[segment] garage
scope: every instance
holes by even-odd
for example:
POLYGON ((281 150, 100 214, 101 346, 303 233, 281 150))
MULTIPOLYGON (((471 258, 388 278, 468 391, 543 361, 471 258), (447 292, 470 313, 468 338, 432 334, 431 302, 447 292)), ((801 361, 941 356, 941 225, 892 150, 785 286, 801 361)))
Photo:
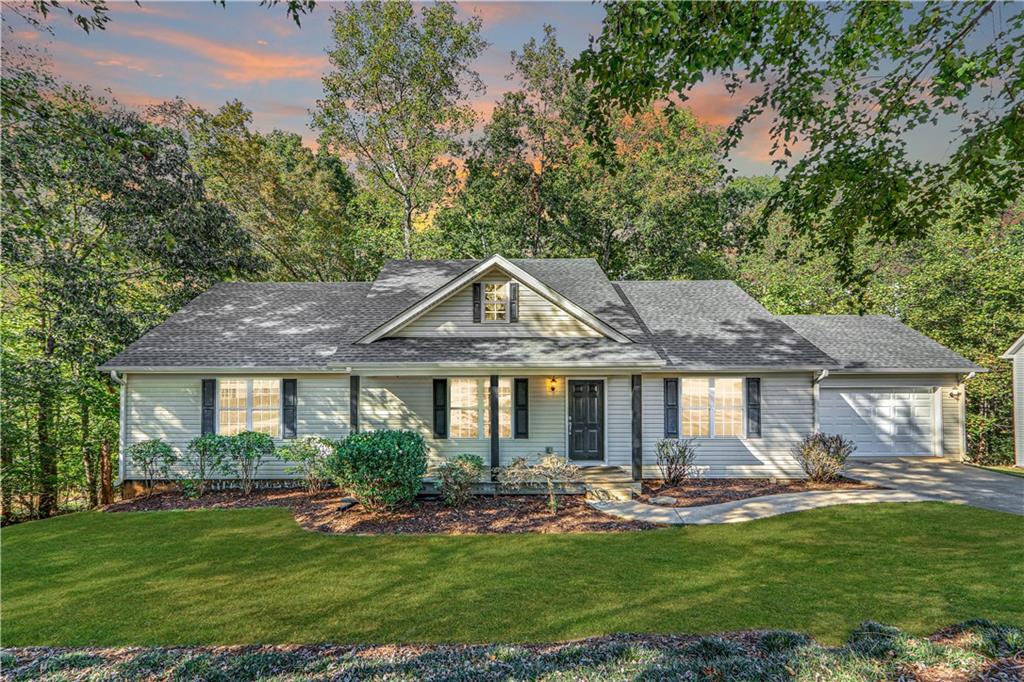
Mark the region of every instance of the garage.
POLYGON ((934 436, 942 430, 935 426, 934 393, 929 389, 915 390, 900 389, 896 390, 851 388, 822 388, 820 392, 820 430, 825 433, 838 433, 852 440, 857 447, 854 457, 881 457, 932 456, 939 451, 934 436))

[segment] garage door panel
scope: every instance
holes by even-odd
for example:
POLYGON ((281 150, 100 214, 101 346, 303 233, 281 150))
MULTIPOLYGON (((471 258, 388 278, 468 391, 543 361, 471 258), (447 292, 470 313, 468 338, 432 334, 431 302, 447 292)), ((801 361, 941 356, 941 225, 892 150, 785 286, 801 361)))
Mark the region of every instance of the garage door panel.
POLYGON ((926 391, 898 392, 855 389, 823 388, 820 393, 820 428, 827 433, 840 433, 858 445, 854 457, 930 455, 932 451, 933 405, 931 393, 926 391))

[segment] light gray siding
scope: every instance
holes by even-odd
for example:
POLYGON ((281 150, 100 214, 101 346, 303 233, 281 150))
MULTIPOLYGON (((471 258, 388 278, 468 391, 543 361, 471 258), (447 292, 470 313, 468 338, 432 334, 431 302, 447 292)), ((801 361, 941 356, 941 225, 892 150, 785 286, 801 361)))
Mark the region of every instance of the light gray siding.
MULTIPOLYGON (((131 374, 126 377, 125 429, 127 445, 159 437, 173 447, 180 457, 184 454, 187 444, 201 433, 201 381, 209 375, 131 374)), ((349 433, 349 376, 340 375, 303 375, 297 377, 297 435, 319 435, 330 438, 341 438, 349 433)), ((289 478, 293 476, 285 471, 289 465, 276 458, 262 464, 257 478, 289 478)), ((130 461, 125 464, 125 476, 126 480, 141 479, 144 473, 134 469, 130 461)), ((180 466, 175 473, 185 473, 180 466)), ((277 440, 276 445, 282 445, 285 441, 277 440)))
MULTIPOLYGON (((596 337, 602 335, 525 285, 520 284, 519 291, 520 300, 519 321, 515 323, 473 323, 472 284, 468 284, 391 335, 398 337, 424 337, 449 336, 495 337, 535 336, 550 337, 596 337)), ((475 281, 508 281, 508 277, 499 270, 490 272, 475 281)))
POLYGON ((1017 466, 1024 467, 1024 352, 1018 352, 1013 361, 1013 388, 1014 410, 1015 458, 1017 466))
MULTIPOLYGON (((791 450, 802 438, 813 430, 813 412, 812 373, 761 374, 761 416, 762 436, 758 438, 700 438, 694 440, 697 450, 697 465, 702 475, 709 477, 802 477, 803 473, 791 450)), ((658 478, 662 475, 657 466, 655 443, 664 437, 664 398, 663 379, 679 374, 644 374, 642 390, 643 429, 643 474, 645 478, 658 478)))

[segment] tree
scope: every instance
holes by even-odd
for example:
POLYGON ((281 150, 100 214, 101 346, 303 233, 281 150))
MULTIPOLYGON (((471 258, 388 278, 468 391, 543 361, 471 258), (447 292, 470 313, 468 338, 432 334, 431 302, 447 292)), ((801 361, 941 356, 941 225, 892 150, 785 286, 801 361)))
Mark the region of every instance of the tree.
POLYGON ((996 216, 1019 198, 1024 178, 1024 69, 1024 13, 1015 7, 984 3, 903 5, 892 3, 659 3, 609 2, 600 38, 579 57, 579 77, 594 81, 590 99, 590 134, 607 149, 612 148, 611 125, 620 107, 635 113, 654 101, 674 95, 685 101, 687 90, 711 75, 721 78, 730 92, 749 98, 722 140, 725 150, 733 149, 755 118, 770 113, 772 149, 782 151, 775 165, 782 178, 779 190, 770 200, 761 227, 775 214, 785 213, 794 230, 834 255, 841 281, 862 290, 870 271, 855 268, 857 244, 899 243, 927 237, 936 224, 953 221, 960 230, 996 216), (954 130, 950 155, 940 160, 914 156, 907 139, 945 133, 945 127, 954 130), (952 193, 958 185, 970 185, 975 191, 953 211, 952 193))
POLYGON ((444 2, 423 6, 418 15, 408 0, 373 0, 358 4, 350 3, 332 16, 335 44, 329 55, 334 70, 323 78, 324 94, 312 119, 321 132, 320 144, 353 161, 362 177, 371 177, 402 204, 403 256, 412 258, 412 237, 417 217, 429 213, 455 184, 455 171, 450 159, 459 154, 460 137, 471 130, 476 117, 468 102, 469 95, 484 90, 478 75, 469 67, 487 44, 479 37, 481 22, 475 17, 463 23, 456 19, 454 6, 444 2))
POLYGON ((206 199, 201 178, 192 170, 182 138, 173 131, 151 124, 111 102, 54 80, 32 64, 27 68, 7 62, 2 83, 4 316, 1 324, 4 340, 3 387, 20 386, 3 397, 4 429, 18 440, 4 454, 5 480, 10 471, 32 489, 25 497, 32 513, 48 516, 58 508, 60 491, 74 490, 82 480, 88 503, 95 503, 99 455, 104 443, 116 442, 117 424, 116 391, 94 368, 214 281, 255 267, 247 238, 223 207, 206 199))

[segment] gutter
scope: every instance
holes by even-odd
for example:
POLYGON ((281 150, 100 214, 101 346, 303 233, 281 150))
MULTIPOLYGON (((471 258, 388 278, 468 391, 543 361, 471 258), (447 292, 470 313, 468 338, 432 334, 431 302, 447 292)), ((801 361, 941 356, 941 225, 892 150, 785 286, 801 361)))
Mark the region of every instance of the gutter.
POLYGON ((121 485, 125 477, 127 440, 126 421, 126 415, 127 381, 115 370, 110 370, 110 377, 112 381, 120 386, 119 415, 119 432, 118 453, 119 457, 117 478, 112 484, 116 486, 121 485))

